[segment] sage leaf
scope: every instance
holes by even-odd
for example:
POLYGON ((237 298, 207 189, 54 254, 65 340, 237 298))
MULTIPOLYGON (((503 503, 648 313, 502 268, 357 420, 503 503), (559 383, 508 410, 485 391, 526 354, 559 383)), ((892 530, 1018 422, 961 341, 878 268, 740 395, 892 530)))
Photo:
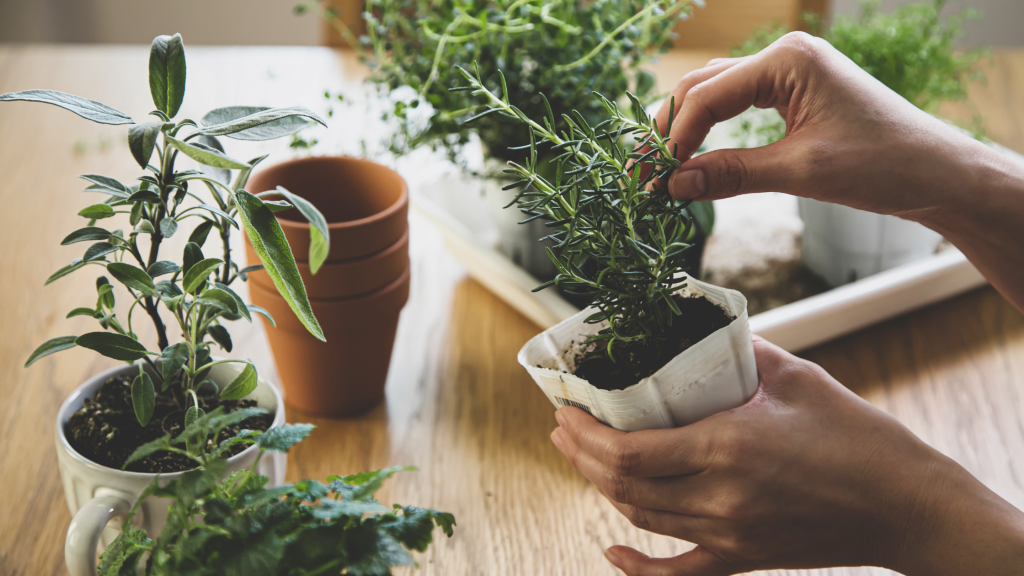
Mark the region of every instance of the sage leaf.
POLYGON ((235 201, 246 233, 255 251, 260 258, 268 274, 282 296, 307 330, 321 341, 325 341, 322 330, 314 315, 292 253, 278 221, 271 211, 257 198, 243 189, 235 193, 235 201))
POLYGON ((188 242, 195 244, 200 247, 204 244, 210 232, 214 226, 213 221, 205 220, 196 227, 190 235, 188 242))
POLYGON ((202 409, 196 406, 192 406, 186 411, 185 420, 185 425, 186 427, 190 426, 196 422, 200 418, 206 415, 206 412, 202 409))
POLYGON ((173 217, 166 217, 160 220, 159 227, 164 238, 171 238, 178 229, 178 224, 173 217))
POLYGON ((711 201, 705 202, 692 202, 686 209, 693 218, 698 228, 705 236, 709 236, 713 230, 715 219, 715 213, 711 201))
POLYGON ((181 269, 183 273, 187 273, 195 263, 204 259, 204 256, 199 246, 192 242, 186 244, 183 255, 183 261, 181 269))
POLYGON ((311 225, 310 233, 311 237, 309 256, 310 272, 315 275, 326 259, 330 248, 329 228, 325 217, 312 203, 292 193, 283 187, 278 186, 276 192, 284 197, 295 206, 311 225))
POLYGON ((154 192, 149 190, 140 190, 135 192, 129 196, 128 201, 136 203, 142 203, 159 204, 161 201, 160 196, 154 192))
POLYGON ((82 117, 98 123, 111 125, 132 124, 133 120, 124 113, 98 102, 58 91, 33 89, 0 95, 0 101, 25 101, 40 102, 55 105, 70 111, 82 117))
POLYGON ((129 128, 128 138, 129 148, 136 161, 142 168, 146 168, 152 155, 158 136, 165 127, 173 127, 173 124, 161 122, 146 122, 133 125, 129 128))
POLYGON ((133 231, 134 233, 155 234, 156 230, 152 224, 149 220, 142 220, 136 227, 133 231))
POLYGON ((245 187, 252 170, 254 167, 268 157, 268 155, 264 155, 250 160, 248 168, 240 170, 231 186, 231 190, 241 190, 245 187))
POLYGON ((152 43, 149 62, 149 80, 151 93, 155 106, 169 118, 173 118, 177 113, 182 103, 185 94, 186 72, 186 64, 183 43, 179 33, 172 36, 163 35, 155 37, 152 43))
POLYGON ((226 387, 220 393, 220 398, 227 400, 237 400, 243 398, 251 393, 256 388, 258 380, 257 372, 253 364, 249 362, 237 377, 226 387))
POLYGON ((254 141, 275 139, 296 133, 312 125, 311 120, 326 127, 326 123, 315 114, 306 108, 300 106, 274 109, 262 107, 233 106, 211 110, 201 119, 205 127, 199 133, 211 136, 225 135, 233 139, 254 141))
POLYGON ((132 227, 137 225, 142 219, 144 206, 144 202, 138 202, 134 203, 130 212, 130 217, 129 221, 132 227))
POLYGON ((143 358, 147 355, 147 351, 143 345, 131 337, 111 332, 91 332, 77 337, 75 343, 79 346, 93 350, 109 358, 130 362, 143 358))
POLYGON ((232 341, 229 332, 222 325, 212 325, 208 328, 208 332, 212 339, 226 352, 231 352, 232 348, 232 341))
MULTIPOLYGON (((209 166, 203 166, 203 172, 212 177, 219 182, 225 185, 229 185, 231 180, 231 170, 209 166)), ((212 136, 200 135, 197 140, 200 143, 221 153, 225 153, 225 149, 218 139, 212 136)))
POLYGON ((44 285, 48 285, 56 280, 65 276, 79 269, 83 268, 86 264, 86 262, 80 259, 76 259, 70 264, 63 267, 54 273, 45 281, 44 285))
POLYGON ((99 204, 95 204, 87 207, 78 212, 78 215, 91 220, 95 220, 102 219, 114 216, 114 211, 112 207, 106 204, 101 203, 99 204))
POLYGON ((251 316, 247 307, 243 299, 229 287, 221 283, 215 282, 214 287, 226 293, 233 298, 236 304, 236 308, 235 312, 241 316, 246 318, 251 323, 251 316))
POLYGON ((223 218, 236 228, 239 228, 237 221, 225 212, 214 206, 209 205, 205 204, 201 204, 196 206, 197 208, 202 209, 222 217, 223 218))
POLYGON ((154 263, 146 270, 150 277, 155 278, 162 275, 174 273, 180 270, 179 266, 173 262, 169 261, 159 261, 154 263))
POLYGON ((87 190, 92 191, 99 191, 123 198, 128 198, 132 192, 130 188, 115 179, 106 176, 91 174, 79 175, 79 177, 93 183, 87 190))
POLYGON ((96 281, 96 285, 99 302, 97 308, 101 304, 107 308, 112 310, 115 304, 115 297, 112 290, 112 287, 105 276, 99 276, 96 281))
POLYGON ((265 200, 264 198, 263 203, 274 212, 278 212, 288 210, 294 206, 286 201, 280 200, 265 200))
POLYGON ((316 426, 309 424, 290 424, 286 423, 274 427, 260 434, 255 437, 256 443, 262 448, 269 451, 286 452, 293 446, 304 439, 316 426))
POLYGON ((190 350, 188 344, 180 342, 171 345, 164 349, 161 355, 161 368, 162 378, 165 380, 173 379, 183 367, 190 357, 190 350))
POLYGON ((195 302, 206 306, 211 306, 220 310, 234 314, 238 314, 238 305, 234 298, 226 292, 218 288, 206 288, 195 300, 195 302))
POLYGON ((106 266, 109 273, 123 284, 138 291, 147 296, 155 294, 155 287, 152 279, 147 272, 133 265, 119 262, 112 262, 106 266))
POLYGON ((102 228, 90 226, 78 229, 69 234, 61 241, 61 245, 68 245, 79 242, 101 240, 106 241, 112 233, 102 228))
POLYGON ((196 146, 176 139, 167 135, 166 140, 169 145, 177 149, 190 158, 201 164, 218 168, 233 169, 244 169, 249 167, 248 165, 229 157, 213 148, 196 146))
POLYGON ((140 369, 140 375, 135 378, 131 387, 131 392, 133 408, 137 419, 140 425, 144 427, 147 426, 153 414, 155 407, 155 391, 153 383, 149 375, 140 369))
POLYGON ((261 307, 250 303, 247 307, 250 312, 260 314, 270 323, 272 327, 276 328, 276 323, 270 313, 261 307))
POLYGON ((199 286, 205 282, 209 275, 219 267, 224 261, 214 258, 208 258, 195 263, 185 274, 182 285, 184 291, 191 294, 195 293, 199 286))
POLYGON ((74 309, 67 314, 65 318, 68 319, 78 316, 84 316, 95 317, 96 313, 95 309, 84 307, 79 307, 74 309))
POLYGON ((83 259, 86 262, 90 262, 99 260, 103 260, 103 257, 118 250, 118 248, 108 242, 97 242, 89 247, 84 254, 83 259))
POLYGON ((122 469, 126 468, 127 465, 139 460, 159 451, 171 448, 170 439, 169 434, 158 438, 139 447, 128 457, 122 469))
POLYGON ((36 361, 41 358, 60 351, 72 348, 76 346, 76 336, 63 336, 48 340, 35 349, 29 357, 24 365, 27 368, 36 361))

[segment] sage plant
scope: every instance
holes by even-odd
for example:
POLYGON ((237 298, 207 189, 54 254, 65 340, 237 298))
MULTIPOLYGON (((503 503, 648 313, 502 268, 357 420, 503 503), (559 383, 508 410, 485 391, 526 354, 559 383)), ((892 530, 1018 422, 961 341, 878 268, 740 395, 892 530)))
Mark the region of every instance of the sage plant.
POLYGON ((661 336, 681 312, 671 296, 685 285, 694 219, 686 210, 691 203, 674 201, 665 190, 668 177, 680 164, 667 137, 673 120, 670 114, 667 126, 659 127, 636 96, 627 92, 632 115, 625 114, 615 102, 595 93, 607 117, 592 126, 579 111, 556 118, 544 95, 540 94, 547 112, 536 121, 510 102, 502 74, 500 96, 487 88, 480 76, 459 68, 467 84, 456 89, 482 98, 485 110, 468 121, 494 114, 524 125, 529 131, 528 157, 521 164, 510 160, 506 172, 518 179, 505 188, 518 190, 513 203, 527 216, 521 223, 542 219, 552 231, 548 238, 556 245, 546 251, 558 270, 556 277, 538 286, 534 292, 555 284, 570 294, 587 297, 598 310, 586 319, 587 324, 608 321, 608 326, 585 342, 605 341, 609 358, 613 361, 616 344, 634 342, 643 345, 661 336), (554 172, 539 170, 538 147, 550 148, 554 172), (630 137, 633 146, 622 145, 630 137))
POLYGON ((290 135, 322 120, 305 108, 224 107, 209 111, 199 123, 187 118, 175 120, 185 95, 186 63, 181 35, 155 37, 149 57, 149 83, 154 105, 154 121, 136 122, 124 113, 93 100, 50 90, 30 90, 0 95, 0 101, 35 101, 59 106, 96 123, 128 126, 128 144, 134 159, 146 173, 130 184, 107 176, 91 174, 80 176, 90 184, 85 190, 105 195, 105 199, 78 212, 88 224, 68 234, 61 242, 62 246, 90 242, 83 255, 49 276, 46 285, 83 268, 103 268, 106 274, 96 278, 96 305, 73 309, 66 317, 85 316, 95 318, 102 330, 51 339, 34 350, 24 366, 50 354, 79 345, 119 361, 148 363, 152 371, 145 371, 142 363, 130 389, 135 414, 141 426, 147 426, 155 407, 154 374, 162 391, 170 390, 185 410, 186 425, 203 415, 196 391, 201 384, 217 386, 206 378, 213 366, 223 363, 245 363, 240 375, 217 392, 225 400, 243 399, 257 386, 257 367, 249 360, 210 360, 212 344, 230 352, 233 344, 225 323, 242 319, 251 322, 254 312, 274 321, 264 309, 245 303, 230 286, 257 269, 265 269, 298 318, 314 336, 323 340, 289 246, 273 212, 295 206, 312 222, 311 269, 319 269, 330 247, 325 219, 310 203, 283 189, 254 195, 243 189, 252 170, 265 156, 245 162, 227 156, 218 136, 242 140, 268 140, 290 135), (233 258, 230 228, 243 228, 263 264, 240 268, 233 258), (156 329, 157 347, 152 349, 140 342, 132 318, 137 308, 145 312, 156 329), (177 261, 161 256, 162 241, 183 232, 185 224, 194 224, 183 253, 177 261), (115 288, 107 274, 126 291, 131 303, 123 317, 115 312, 115 288), (203 249, 212 233, 220 237, 220 257, 207 256, 203 249), (179 153, 203 166, 203 171, 176 168, 179 153), (101 222, 127 216, 128 230, 97 225, 101 222), (170 343, 175 331, 181 341, 170 343))

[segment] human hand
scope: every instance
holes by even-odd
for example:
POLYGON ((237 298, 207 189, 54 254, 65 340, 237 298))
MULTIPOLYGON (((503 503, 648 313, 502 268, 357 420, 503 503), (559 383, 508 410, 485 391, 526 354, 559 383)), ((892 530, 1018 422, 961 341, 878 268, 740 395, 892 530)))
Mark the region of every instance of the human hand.
POLYGON ((747 404, 681 428, 626 433, 609 428, 579 409, 563 408, 556 413, 559 425, 550 438, 567 457, 636 527, 697 543, 697 549, 672 559, 652 559, 631 548, 618 546, 608 549, 606 557, 630 576, 725 576, 757 569, 876 565, 915 574, 1020 574, 1024 563, 1024 515, 983 486, 959 465, 930 448, 901 424, 853 394, 816 365, 793 356, 758 338, 754 341, 761 387, 747 404))

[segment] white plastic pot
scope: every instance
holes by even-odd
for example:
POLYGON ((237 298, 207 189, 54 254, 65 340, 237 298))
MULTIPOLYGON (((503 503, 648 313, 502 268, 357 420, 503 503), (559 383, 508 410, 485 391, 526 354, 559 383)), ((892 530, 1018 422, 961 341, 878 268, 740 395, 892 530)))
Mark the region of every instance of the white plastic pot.
POLYGON ((741 293, 712 285, 690 278, 681 293, 690 296, 702 296, 725 309, 736 318, 727 326, 718 330, 681 353, 654 374, 623 390, 611 391, 600 389, 573 374, 575 357, 583 348, 581 343, 604 328, 607 324, 586 324, 583 320, 595 312, 591 307, 547 330, 528 341, 518 354, 518 361, 527 370, 555 407, 574 406, 585 410, 607 425, 625 431, 684 426, 721 411, 740 406, 752 397, 759 385, 748 322, 746 300, 741 293))
POLYGON ((802 245, 804 261, 811 270, 823 278, 832 286, 839 286, 934 254, 942 236, 920 224, 889 215, 882 215, 801 197, 798 201, 800 215, 804 223, 802 245))
POLYGON ((487 213, 497 232, 497 249, 536 278, 545 279, 554 277, 557 269, 547 255, 544 246, 552 244, 538 241, 556 230, 545 226, 545 220, 539 219, 523 224, 518 223, 527 218, 516 206, 505 207, 515 200, 517 190, 501 190, 512 181, 501 177, 501 173, 497 166, 504 166, 491 158, 485 164, 488 168, 488 177, 481 180, 483 194, 487 204, 487 213))
MULTIPOLYGON (((117 470, 90 461, 73 449, 65 435, 65 426, 71 415, 81 408, 85 399, 94 395, 103 383, 116 376, 132 377, 138 374, 138 366, 129 365, 108 370, 94 377, 76 389, 62 404, 56 422, 56 446, 59 468, 67 502, 73 518, 67 533, 65 545, 65 559, 70 576, 92 576, 96 574, 96 556, 117 537, 121 523, 141 493, 157 475, 117 470)), ((144 530, 155 540, 165 524, 171 500, 150 497, 143 501, 133 519, 133 525, 144 530)), ((277 387, 260 378, 256 390, 248 397, 255 400, 258 406, 275 413, 272 427, 286 422, 283 398, 277 387)), ((281 485, 286 469, 286 454, 273 452, 264 454, 256 471, 270 479, 269 486, 281 485)), ((258 447, 252 446, 227 460, 227 474, 252 467, 258 454, 258 447)), ((220 364, 211 369, 210 378, 221 387, 230 383, 242 369, 241 364, 220 364)), ((161 480, 171 481, 184 473, 160 473, 161 480)))

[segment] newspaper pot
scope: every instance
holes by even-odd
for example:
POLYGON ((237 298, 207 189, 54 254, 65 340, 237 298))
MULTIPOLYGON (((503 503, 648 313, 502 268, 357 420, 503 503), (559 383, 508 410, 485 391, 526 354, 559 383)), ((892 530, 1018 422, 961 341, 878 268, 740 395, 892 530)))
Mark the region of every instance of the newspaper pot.
MULTIPOLYGON (((382 251, 400 241, 408 229, 408 188, 403 178, 396 172, 382 165, 363 159, 340 156, 325 156, 296 159, 271 166, 254 175, 247 187, 253 193, 272 191, 281 186, 309 201, 323 213, 329 226, 331 244, 326 263, 349 260, 364 257, 382 251)), ((276 213, 296 260, 302 263, 309 263, 310 225, 295 208, 276 213)), ((312 282, 320 281, 314 276, 312 282)))
MULTIPOLYGON (((359 258, 329 262, 322 265, 315 276, 311 274, 309 265, 305 262, 297 262, 298 268, 310 299, 326 299, 357 296, 370 293, 393 282, 408 270, 410 262, 408 250, 409 242, 409 233, 407 229, 400 239, 390 246, 374 254, 359 258)), ((256 284, 269 291, 277 290, 266 271, 258 271, 249 274, 249 284, 256 284)), ((260 261, 247 239, 246 245, 247 262, 254 263, 260 261)))
MULTIPOLYGON (((97 572, 96 555, 116 538, 122 521, 139 496, 158 474, 121 471, 92 462, 73 449, 65 434, 65 427, 71 415, 82 407, 85 398, 91 397, 107 381, 115 377, 138 375, 138 366, 128 364, 102 372, 77 388, 61 405, 56 421, 56 448, 59 470, 68 506, 73 518, 68 528, 65 545, 65 561, 71 576, 94 576, 97 572)), ((163 498, 149 497, 141 503, 133 521, 134 526, 145 530, 151 538, 156 538, 164 526, 171 501, 163 498)), ((252 397, 259 406, 275 413, 272 427, 285 423, 285 410, 282 396, 275 386, 260 378, 252 397)), ((286 467, 286 454, 277 452, 264 454, 256 471, 270 479, 270 486, 280 485, 284 479, 286 467)), ((258 455, 258 447, 252 446, 227 460, 227 473, 250 468, 258 455)), ((210 378, 220 385, 228 385, 243 368, 233 364, 220 364, 211 369, 210 378)), ((159 474, 161 479, 167 481, 180 477, 184 472, 159 474)))
POLYGON ((943 236, 920 224, 889 215, 883 215, 801 197, 798 201, 800 215, 805 225, 802 241, 803 256, 807 266, 834 287, 929 256, 935 252, 943 236))
POLYGON ((258 284, 250 284, 250 295, 253 303, 267 309, 277 322, 276 329, 267 325, 267 335, 277 363, 287 403, 311 414, 340 417, 359 413, 375 405, 382 399, 400 312, 409 297, 410 270, 407 266, 402 275, 391 283, 370 293, 348 298, 310 299, 312 309, 322 328, 326 342, 322 342, 313 337, 292 313, 287 303, 276 290, 269 290, 258 284))
POLYGON ((580 343, 603 328, 607 324, 587 324, 583 321, 597 310, 587 309, 550 328, 527 342, 518 354, 518 361, 530 374, 555 407, 574 406, 585 410, 607 425, 625 431, 684 426, 721 411, 740 406, 752 397, 759 385, 746 308, 746 300, 741 293, 711 285, 691 278, 681 293, 690 296, 700 296, 722 307, 735 318, 732 322, 685 350, 652 375, 623 390, 602 390, 573 374, 575 358, 583 349, 580 343))

